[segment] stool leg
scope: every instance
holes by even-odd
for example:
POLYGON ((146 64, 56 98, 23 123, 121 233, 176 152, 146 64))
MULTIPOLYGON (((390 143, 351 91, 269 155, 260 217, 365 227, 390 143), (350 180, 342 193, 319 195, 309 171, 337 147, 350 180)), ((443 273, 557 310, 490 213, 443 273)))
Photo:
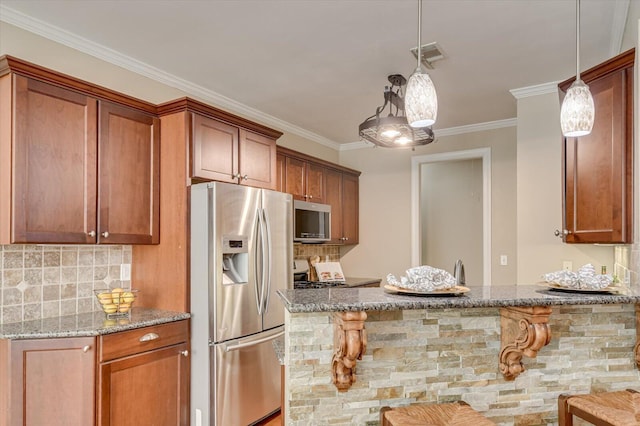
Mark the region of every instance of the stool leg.
POLYGON ((573 415, 569 411, 568 401, 569 395, 561 394, 558 398, 558 426, 573 426, 573 415))

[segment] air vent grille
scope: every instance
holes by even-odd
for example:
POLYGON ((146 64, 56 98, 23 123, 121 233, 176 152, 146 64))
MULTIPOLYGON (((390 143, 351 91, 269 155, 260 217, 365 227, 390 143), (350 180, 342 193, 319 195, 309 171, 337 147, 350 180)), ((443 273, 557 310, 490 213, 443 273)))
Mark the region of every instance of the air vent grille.
MULTIPOLYGON (((444 59, 446 56, 442 49, 437 42, 430 43, 421 45, 422 54, 421 61, 424 66, 429 69, 434 69, 433 62, 435 62, 444 59)), ((417 47, 410 50, 414 57, 417 58, 417 47)))

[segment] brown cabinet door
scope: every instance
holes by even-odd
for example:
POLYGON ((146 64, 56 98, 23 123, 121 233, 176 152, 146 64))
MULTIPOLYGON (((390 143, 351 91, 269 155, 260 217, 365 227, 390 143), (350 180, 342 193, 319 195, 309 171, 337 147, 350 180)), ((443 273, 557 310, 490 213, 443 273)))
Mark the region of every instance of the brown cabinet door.
POLYGON ((276 190, 283 192, 286 192, 286 157, 278 154, 276 157, 276 190))
POLYGON ((343 190, 342 186, 343 176, 342 172, 330 169, 326 169, 324 172, 325 186, 325 202, 331 206, 331 243, 338 244, 343 243, 343 223, 342 225, 343 207, 342 203, 343 197, 343 190))
POLYGON ((565 238, 566 243, 630 243, 632 238, 632 137, 631 114, 633 94, 632 84, 633 78, 632 68, 625 68, 588 82, 595 104, 595 122, 591 134, 577 138, 565 138, 565 228, 570 232, 565 238))
POLYGON ((276 180, 277 176, 275 165, 276 151, 276 141, 258 134, 241 129, 239 143, 239 171, 241 184, 256 187, 270 189, 276 189, 277 184, 276 180))
POLYGON ((312 163, 306 163, 306 188, 307 202, 324 203, 325 201, 324 173, 325 168, 320 165, 312 163))
POLYGON ((9 415, 10 419, 7 423, 12 425, 83 426, 95 424, 95 339, 91 337, 84 338, 66 338, 10 341, 10 375, 11 379, 9 415))
POLYGON ((98 242, 110 244, 154 244, 159 242, 159 143, 160 139, 158 118, 136 110, 109 102, 101 101, 99 105, 100 126, 99 153, 98 242))
POLYGON ((189 424, 188 402, 189 364, 187 344, 183 343, 100 364, 99 415, 98 424, 102 426, 174 425, 179 426, 189 424))
POLYGON ((13 139, 14 159, 12 176, 14 188, 12 194, 11 243, 95 243, 96 222, 97 118, 97 101, 84 95, 22 76, 14 75, 14 111, 15 123, 13 139))
POLYGON ((358 244, 359 240, 359 177, 347 173, 343 173, 343 181, 342 191, 343 195, 342 202, 342 211, 343 243, 349 245, 354 244, 358 244))
POLYGON ((238 183, 239 161, 239 152, 238 147, 239 131, 238 127, 232 126, 216 120, 193 113, 192 145, 191 176, 196 179, 211 180, 233 183, 238 183))
POLYGON ((286 157, 286 180, 285 191, 293 196, 294 199, 305 201, 307 200, 306 191, 306 162, 292 157, 286 157))

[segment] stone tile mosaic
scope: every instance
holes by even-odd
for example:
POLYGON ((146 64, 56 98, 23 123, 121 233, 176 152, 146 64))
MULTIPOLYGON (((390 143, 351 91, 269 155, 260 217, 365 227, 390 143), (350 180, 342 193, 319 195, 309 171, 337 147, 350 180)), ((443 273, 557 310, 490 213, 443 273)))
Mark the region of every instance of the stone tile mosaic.
POLYGON ((99 309, 93 293, 94 289, 122 287, 130 289, 130 281, 120 281, 120 264, 131 263, 131 246, 89 246, 21 245, 0 245, 0 324, 54 317, 95 311, 99 309))

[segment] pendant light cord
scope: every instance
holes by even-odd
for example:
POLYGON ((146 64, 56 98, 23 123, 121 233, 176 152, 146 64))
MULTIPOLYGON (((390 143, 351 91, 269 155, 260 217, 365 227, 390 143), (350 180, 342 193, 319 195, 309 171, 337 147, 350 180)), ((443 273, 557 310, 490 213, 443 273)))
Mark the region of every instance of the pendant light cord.
POLYGON ((580 0, 576 0, 576 81, 580 81, 580 0))
POLYGON ((421 24, 422 18, 421 20, 422 14, 422 0, 418 0, 419 5, 418 10, 418 43, 417 50, 418 48, 417 61, 417 69, 421 69, 421 24))

